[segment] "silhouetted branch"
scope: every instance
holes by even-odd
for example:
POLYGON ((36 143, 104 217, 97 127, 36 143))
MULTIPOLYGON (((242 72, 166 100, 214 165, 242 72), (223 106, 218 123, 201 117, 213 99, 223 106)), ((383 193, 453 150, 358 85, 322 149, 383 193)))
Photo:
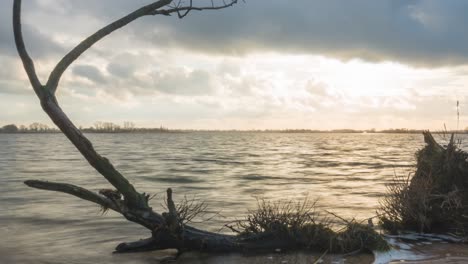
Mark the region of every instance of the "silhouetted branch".
POLYGON ((138 10, 99 31, 80 44, 62 59, 51 74, 51 79, 55 84, 51 86, 47 85, 45 90, 38 80, 34 69, 33 62, 28 55, 23 41, 21 29, 21 0, 15 0, 13 8, 13 20, 14 32, 17 49, 26 71, 39 98, 43 109, 60 129, 75 146, 91 165, 102 175, 119 191, 123 194, 126 202, 131 206, 138 208, 148 208, 146 197, 142 194, 138 193, 125 177, 117 171, 108 159, 98 154, 90 142, 72 122, 62 110, 58 104, 54 94, 55 89, 59 79, 64 70, 81 54, 93 44, 107 34, 146 13, 165 4, 170 3, 170 0, 162 0, 138 10))
MULTIPOLYGON (((183 18, 188 15, 190 11, 195 10, 193 11, 214 10, 218 10, 230 7, 238 3, 238 0, 231 0, 227 2, 223 1, 223 5, 220 5, 216 6, 213 1, 211 1, 212 5, 210 6, 204 6, 196 7, 198 6, 193 6, 193 2, 194 1, 190 0, 190 4, 187 6, 183 6, 177 5, 172 8, 168 9, 157 10, 153 11, 150 15, 169 15, 172 13, 177 13, 179 18, 183 18)), ((180 5, 181 1, 179 1, 180 5)), ((245 2, 244 0, 241 1, 245 2)))
POLYGON ((94 192, 88 190, 84 188, 70 184, 64 183, 60 183, 44 181, 32 180, 28 180, 24 182, 27 186, 38 189, 53 191, 66 193, 77 197, 97 204, 105 208, 108 208, 120 213, 121 213, 121 210, 114 202, 107 198, 94 192))
POLYGON ((34 63, 27 51, 24 42, 22 34, 21 23, 21 0, 15 0, 13 7, 13 24, 15 43, 20 57, 31 84, 35 92, 39 98, 43 98, 44 94, 43 87, 38 78, 35 69, 34 63))
POLYGON ((166 5, 170 4, 173 0, 161 0, 145 6, 131 13, 130 14, 115 21, 103 28, 99 30, 84 40, 78 45, 70 51, 67 55, 63 57, 53 70, 50 75, 46 85, 51 92, 55 93, 60 79, 65 70, 82 54, 97 42, 114 31, 121 28, 126 25, 135 20, 141 17, 149 14, 166 5))

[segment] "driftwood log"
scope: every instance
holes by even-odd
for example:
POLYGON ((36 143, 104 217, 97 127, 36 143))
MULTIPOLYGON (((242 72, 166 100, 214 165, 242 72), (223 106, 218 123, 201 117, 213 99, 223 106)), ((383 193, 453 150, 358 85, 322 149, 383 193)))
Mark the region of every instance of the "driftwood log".
MULTIPOLYGON (((132 184, 116 169, 108 159, 96 152, 92 144, 74 124, 62 110, 55 95, 61 76, 70 65, 82 54, 107 35, 141 17, 148 16, 177 14, 179 18, 184 18, 190 11, 215 10, 231 7, 238 2, 235 0, 221 1, 221 5, 216 5, 213 0, 210 6, 194 6, 192 0, 185 6, 183 1, 159 0, 142 7, 100 29, 80 43, 63 57, 51 72, 46 83, 42 84, 37 75, 33 61, 28 53, 22 36, 21 19, 21 0, 15 0, 13 6, 13 28, 16 47, 30 82, 40 101, 42 108, 55 124, 66 136, 88 162, 95 169, 122 195, 121 199, 116 197, 112 198, 71 184, 34 180, 25 181, 26 185, 39 189, 66 193, 97 204, 104 208, 112 210, 121 214, 128 220, 139 224, 147 228, 151 233, 151 238, 129 243, 123 243, 117 246, 116 251, 121 252, 166 249, 191 250, 199 250, 212 252, 233 251, 238 251, 256 246, 235 236, 218 234, 197 229, 186 225, 179 221, 170 189, 167 190, 167 202, 169 212, 163 213, 156 212, 148 205, 148 194, 138 192, 132 184)), ((272 248, 272 244, 264 244, 263 248, 272 248)))
POLYGON ((46 83, 42 84, 37 76, 33 62, 26 49, 21 30, 21 0, 15 0, 13 7, 13 24, 15 43, 26 73, 43 109, 55 124, 66 136, 92 167, 96 169, 116 190, 108 189, 95 192, 71 184, 32 180, 25 181, 26 186, 39 189, 66 193, 100 205, 104 212, 109 209, 121 214, 128 220, 137 223, 149 230, 151 237, 139 241, 119 244, 116 248, 116 252, 131 252, 168 249, 177 249, 179 253, 186 251, 225 252, 258 252, 299 249, 342 253, 359 252, 363 250, 388 250, 388 243, 371 227, 351 221, 346 223, 345 228, 337 232, 332 231, 327 224, 314 220, 312 213, 314 204, 309 206, 307 202, 296 205, 290 202, 282 205, 265 203, 261 205, 258 212, 250 216, 247 224, 241 224, 242 230, 238 231, 233 228, 237 235, 219 234, 198 229, 188 225, 187 218, 193 217, 191 210, 199 211, 201 207, 181 207, 176 205, 172 197, 172 189, 167 189, 167 212, 155 212, 149 205, 150 195, 139 192, 112 164, 108 159, 97 153, 92 144, 73 123, 62 110, 55 95, 62 74, 78 57, 107 35, 139 18, 146 16, 177 14, 179 18, 185 17, 190 11, 215 10, 231 7, 239 0, 219 0, 222 4, 216 5, 215 0, 209 1, 211 6, 199 7, 193 5, 193 0, 159 0, 140 8, 100 29, 80 43, 61 59, 50 74, 46 83))

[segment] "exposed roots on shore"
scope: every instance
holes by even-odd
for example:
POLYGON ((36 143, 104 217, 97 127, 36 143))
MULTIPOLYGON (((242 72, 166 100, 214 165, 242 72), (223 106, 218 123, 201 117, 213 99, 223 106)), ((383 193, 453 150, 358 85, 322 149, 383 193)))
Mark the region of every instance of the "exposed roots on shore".
POLYGON ((407 177, 395 177, 393 183, 388 186, 388 193, 382 201, 380 210, 381 214, 380 220, 383 228, 392 233, 397 233, 403 231, 409 231, 437 233, 448 233, 460 236, 466 237, 468 230, 468 154, 460 149, 452 134, 448 146, 442 146, 437 143, 430 132, 424 132, 425 147, 416 153, 416 159, 417 163, 415 172, 407 177))

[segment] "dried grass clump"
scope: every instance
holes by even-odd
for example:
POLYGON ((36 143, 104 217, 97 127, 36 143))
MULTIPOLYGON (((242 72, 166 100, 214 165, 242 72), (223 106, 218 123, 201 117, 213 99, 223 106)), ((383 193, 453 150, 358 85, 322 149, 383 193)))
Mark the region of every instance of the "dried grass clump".
POLYGON ((353 220, 346 223, 344 227, 341 231, 337 232, 333 245, 334 247, 332 251, 340 253, 350 253, 359 252, 364 250, 375 251, 385 251, 390 249, 388 244, 379 233, 377 233, 373 227, 369 225, 356 222, 357 221, 353 220))
POLYGON ((322 252, 341 253, 350 253, 359 252, 365 250, 387 250, 389 247, 385 240, 370 226, 361 224, 354 221, 346 221, 334 215, 328 213, 329 217, 321 217, 317 211, 316 201, 312 202, 307 199, 301 202, 285 201, 271 202, 260 199, 258 202, 258 206, 257 210, 251 211, 248 215, 245 220, 237 221, 234 226, 229 226, 233 231, 237 232, 243 240, 270 241, 276 242, 282 250, 291 249, 297 249, 310 250, 322 252), (337 226, 336 222, 341 222, 337 226))
POLYGON ((460 149, 452 136, 446 147, 440 146, 429 132, 424 132, 426 146, 416 153, 417 164, 415 173, 405 178, 395 177, 393 183, 388 186, 388 192, 381 203, 381 222, 384 229, 393 233, 405 230, 421 232, 451 233, 465 236, 468 229, 468 154, 460 149))

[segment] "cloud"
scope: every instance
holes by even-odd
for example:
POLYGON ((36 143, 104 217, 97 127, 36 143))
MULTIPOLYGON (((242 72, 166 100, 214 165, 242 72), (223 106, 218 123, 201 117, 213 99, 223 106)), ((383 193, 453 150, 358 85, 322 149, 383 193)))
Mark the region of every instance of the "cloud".
POLYGON ((11 57, 7 55, 0 55, 0 60, 2 63, 2 67, 0 67, 0 94, 26 94, 30 93, 32 96, 33 92, 31 86, 25 74, 21 64, 18 60, 11 57))
MULTIPOLYGON (((152 61, 151 56, 147 55, 146 60, 140 61, 133 56, 134 61, 115 59, 111 59, 105 68, 98 64, 79 64, 72 67, 72 71, 73 75, 64 77, 63 88, 69 87, 68 90, 73 90, 75 95, 81 94, 85 96, 89 96, 93 94, 97 97, 97 91, 104 93, 108 96, 113 96, 116 100, 128 98, 128 95, 137 96, 155 96, 159 94, 175 96, 202 96, 213 95, 219 90, 224 79, 215 72, 211 72, 201 69, 193 69, 183 66, 168 63, 167 68, 160 69, 157 65, 147 65, 147 60, 152 61), (101 69, 105 69, 105 74, 101 69)), ((124 57, 129 58, 126 54, 124 57)))
MULTIPOLYGON (((251 0, 225 10, 217 11, 194 12, 182 20, 172 17, 153 17, 143 18, 131 24, 124 30, 125 34, 131 34, 134 42, 143 41, 161 48, 183 48, 187 50, 215 54, 240 55, 255 52, 275 51, 285 53, 320 54, 344 60, 359 58, 370 61, 397 61, 416 66, 433 67, 468 64, 468 28, 463 25, 468 24, 468 2, 463 0, 440 1, 436 0, 393 0, 371 1, 365 0, 349 1, 331 0, 327 1, 311 0, 297 0, 292 3, 281 0, 270 0, 266 3, 260 0, 251 0)), ((37 0, 24 7, 26 17, 34 12, 47 14, 55 21, 66 21, 81 19, 80 27, 90 28, 96 24, 104 25, 148 3, 148 1, 130 1, 120 0, 55 2, 37 0)), ((50 27, 44 27, 40 30, 30 24, 25 24, 25 31, 33 53, 39 56, 62 49, 48 37, 62 32, 49 32, 47 36, 41 33, 45 30, 64 29, 62 25, 53 25, 50 18, 50 27)), ((0 5, 2 12, 0 27, 0 48, 9 52, 13 52, 10 17, 11 3, 3 1, 0 5)), ((129 70, 120 68, 121 64, 110 66, 115 72, 129 70)), ((83 33, 73 26, 69 31, 62 34, 83 33)))
MULTIPOLYGON (((331 0, 327 1, 311 0, 297 0, 292 3, 281 0, 270 0, 266 3, 260 0, 251 0, 221 11, 194 12, 182 20, 172 17, 151 17, 139 19, 124 29, 125 34, 131 34, 134 42, 142 41, 160 48, 182 48, 187 50, 212 54, 240 55, 256 52, 274 51, 284 53, 319 54, 344 60, 359 58, 370 61, 396 61, 416 66, 433 67, 468 64, 468 28, 463 25, 468 24, 468 2, 463 0, 440 1, 436 0, 393 0, 371 1, 365 0, 349 1, 331 0)), ((81 27, 88 28, 95 24, 106 24, 148 3, 148 1, 105 0, 99 1, 84 0, 80 1, 64 2, 36 1, 32 5, 36 12, 48 13, 59 21, 64 21, 82 19, 81 27)), ((40 54, 57 49, 37 28, 29 31, 35 49, 34 53, 40 54)), ((1 24, 0 45, 5 46, 12 38, 5 33, 10 31, 9 15, 5 15, 1 24)), ((59 29, 63 30, 63 26, 51 25, 47 30, 59 29)), ((124 70, 117 65, 111 65, 116 72, 124 70)), ((1 7, 10 10, 8 3, 2 2, 1 7)), ((80 29, 72 28, 70 32, 62 32, 71 35, 74 29, 81 34, 80 29)), ((28 11, 25 16, 31 11, 29 5, 25 5, 28 11)))
MULTIPOLYGON (((27 21, 23 21, 22 28, 24 39, 29 52, 35 58, 41 59, 64 51, 64 48, 44 34, 42 30, 27 22, 27 21)), ((12 20, 12 1, 2 1, 0 4, 0 54, 14 57, 18 55, 16 49, 14 42, 12 20)))
POLYGON ((230 75, 231 77, 235 77, 240 75, 241 74, 241 70, 238 60, 237 62, 235 61, 225 59, 220 63, 218 64, 217 69, 218 73, 221 75, 230 75))
POLYGON ((308 91, 311 95, 319 97, 320 96, 327 96, 329 93, 326 84, 322 82, 318 82, 315 80, 308 80, 306 84, 306 91, 308 91))
POLYGON ((193 70, 189 71, 182 68, 174 69, 163 72, 156 72, 153 76, 154 86, 157 90, 167 94, 190 95, 205 95, 214 92, 215 88, 213 79, 209 73, 205 71, 201 70, 193 70))
POLYGON ((468 8, 468 2, 463 0, 438 1, 434 0, 414 1, 387 0, 383 1, 346 1, 332 0, 328 1, 302 0, 291 2, 279 0, 271 0, 267 3, 259 0, 253 0, 229 9, 217 12, 194 13, 182 21, 171 19, 147 20, 144 25, 145 37, 149 42, 161 43, 209 53, 238 55, 254 52, 275 51, 285 53, 320 54, 345 60, 359 58, 370 61, 397 61, 416 66, 435 67, 445 65, 467 64, 468 60, 468 28, 461 26, 468 24, 468 17, 465 13, 468 8), (152 26, 163 30, 148 30, 152 26))
POLYGON ((115 77, 122 78, 127 78, 132 76, 135 71, 135 68, 125 63, 121 63, 111 62, 113 63, 109 63, 107 67, 107 71, 115 77))
POLYGON ((73 74, 80 77, 85 78, 97 84, 101 84, 106 83, 106 79, 99 69, 99 68, 96 67, 92 65, 78 64, 80 65, 73 66, 72 71, 73 74))
POLYGON ((155 60, 155 56, 142 51, 138 51, 138 49, 134 49, 132 53, 128 52, 119 53, 116 55, 111 57, 107 66, 107 71, 115 78, 130 78, 138 71, 144 70, 152 65, 160 63, 159 61, 155 60))
MULTIPOLYGON (((222 124, 232 127, 228 120, 234 120, 243 125, 249 123, 262 127, 292 127, 327 126, 368 128, 370 123, 383 121, 375 126, 386 127, 401 124, 419 126, 430 124, 431 116, 437 122, 450 117, 450 106, 454 100, 466 101, 467 67, 468 57, 467 0, 384 0, 380 1, 360 0, 351 1, 331 0, 327 1, 311 0, 250 0, 243 4, 221 11, 194 12, 182 20, 167 16, 145 17, 110 35, 88 50, 64 75, 59 90, 61 102, 74 115, 87 122, 120 118, 154 120, 170 120, 186 128, 206 124, 222 124), (375 63, 381 61, 393 61, 398 63, 375 63), (87 114, 81 114, 85 105, 87 114)), ((23 3, 25 37, 43 81, 50 70, 66 51, 100 28, 151 1, 147 0, 88 0, 72 1, 31 0, 23 3)), ((11 29, 11 1, 0 1, 0 58, 2 62, 0 91, 6 100, 16 100, 26 92, 32 93, 15 51, 11 29)))

